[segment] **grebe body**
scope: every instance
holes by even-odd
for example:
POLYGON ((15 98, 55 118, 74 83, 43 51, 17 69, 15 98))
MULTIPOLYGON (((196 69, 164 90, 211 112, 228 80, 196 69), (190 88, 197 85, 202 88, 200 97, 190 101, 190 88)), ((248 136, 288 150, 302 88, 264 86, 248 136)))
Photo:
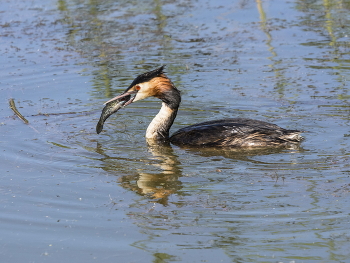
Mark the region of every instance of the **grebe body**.
POLYGON ((178 130, 169 138, 169 131, 176 117, 181 100, 180 92, 171 81, 163 72, 164 66, 152 71, 139 75, 122 94, 106 102, 99 121, 96 127, 97 134, 102 131, 105 120, 114 113, 133 102, 144 99, 148 97, 156 97, 162 101, 162 106, 159 112, 148 126, 146 133, 146 138, 152 140, 169 141, 173 144, 181 146, 212 147, 229 147, 242 148, 265 147, 273 147, 299 143, 304 138, 300 135, 301 131, 284 129, 274 124, 262 121, 242 118, 234 118, 209 121, 192 125, 178 130))

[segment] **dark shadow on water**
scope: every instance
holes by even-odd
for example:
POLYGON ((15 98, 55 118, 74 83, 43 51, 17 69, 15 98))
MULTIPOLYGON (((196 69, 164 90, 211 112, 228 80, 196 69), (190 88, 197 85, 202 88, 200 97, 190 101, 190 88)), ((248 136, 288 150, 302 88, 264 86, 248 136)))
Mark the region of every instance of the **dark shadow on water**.
POLYGON ((253 148, 249 149, 233 148, 183 148, 188 152, 192 154, 197 155, 204 157, 215 157, 215 156, 244 161, 251 163, 260 164, 269 164, 271 163, 262 162, 251 159, 251 157, 258 156, 266 155, 270 155, 282 153, 288 153, 293 152, 293 153, 306 151, 298 144, 293 145, 267 148, 253 148))

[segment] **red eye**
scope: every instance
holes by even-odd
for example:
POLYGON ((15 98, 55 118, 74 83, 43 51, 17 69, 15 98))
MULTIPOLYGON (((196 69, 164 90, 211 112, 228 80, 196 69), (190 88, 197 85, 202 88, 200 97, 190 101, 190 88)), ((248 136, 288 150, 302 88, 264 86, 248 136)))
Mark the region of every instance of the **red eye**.
POLYGON ((136 90, 140 90, 142 88, 138 85, 136 86, 135 87, 136 90))

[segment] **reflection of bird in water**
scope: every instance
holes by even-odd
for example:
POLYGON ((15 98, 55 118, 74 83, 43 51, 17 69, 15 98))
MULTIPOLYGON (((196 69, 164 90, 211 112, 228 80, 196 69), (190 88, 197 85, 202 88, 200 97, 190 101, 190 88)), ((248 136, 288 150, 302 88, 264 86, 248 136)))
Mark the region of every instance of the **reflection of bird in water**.
POLYGON ((182 177, 181 163, 177 160, 178 156, 174 154, 173 149, 170 145, 148 142, 148 151, 153 155, 139 161, 151 166, 150 168, 140 168, 140 164, 139 162, 135 168, 129 165, 125 165, 125 161, 129 163, 133 161, 133 158, 113 157, 108 155, 109 147, 104 148, 98 141, 96 148, 86 147, 87 150, 96 152, 102 156, 98 159, 101 161, 101 168, 110 174, 114 174, 116 179, 118 177, 118 184, 124 188, 151 199, 158 203, 165 205, 168 205, 169 196, 178 192, 182 187, 182 183, 179 178, 182 177))
POLYGON ((274 124, 261 121, 241 118, 234 118, 217 120, 200 123, 183 128, 179 130, 169 137, 169 130, 173 123, 177 113, 181 100, 180 92, 163 72, 164 66, 152 71, 139 75, 123 93, 107 102, 96 128, 97 133, 101 132, 106 119, 121 108, 126 106, 133 102, 153 96, 163 101, 162 106, 159 112, 152 121, 148 127, 146 133, 146 138, 150 140, 163 141, 169 141, 175 145, 186 146, 227 147, 243 147, 241 148, 278 146, 298 143, 303 139, 300 135, 301 131, 295 130, 286 130, 274 124))

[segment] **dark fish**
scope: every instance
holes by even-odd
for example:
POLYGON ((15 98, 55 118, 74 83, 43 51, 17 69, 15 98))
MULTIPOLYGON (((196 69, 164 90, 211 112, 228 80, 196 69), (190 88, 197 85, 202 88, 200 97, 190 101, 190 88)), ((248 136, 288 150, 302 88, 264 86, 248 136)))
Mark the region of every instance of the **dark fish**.
POLYGON ((109 102, 108 102, 103 109, 98 123, 96 127, 96 131, 98 135, 101 131, 102 131, 104 123, 109 116, 116 112, 121 108, 123 107, 123 106, 126 102, 126 100, 114 100, 109 102))

